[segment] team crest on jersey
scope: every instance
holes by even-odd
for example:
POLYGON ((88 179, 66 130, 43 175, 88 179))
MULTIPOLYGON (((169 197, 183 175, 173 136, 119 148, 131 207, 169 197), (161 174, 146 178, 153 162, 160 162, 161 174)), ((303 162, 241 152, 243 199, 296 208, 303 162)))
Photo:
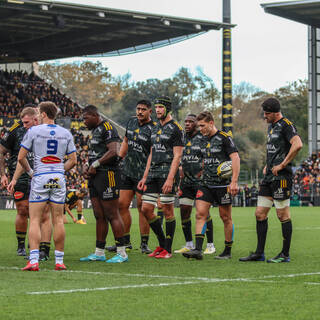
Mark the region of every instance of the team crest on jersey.
POLYGON ((24 197, 24 193, 19 191, 16 191, 14 194, 14 198, 15 200, 19 200, 23 198, 24 197))
POLYGON ((198 190, 196 196, 196 198, 199 198, 203 196, 205 194, 200 190, 198 190))
POLYGON ((42 158, 41 157, 41 162, 44 163, 48 164, 53 163, 61 163, 61 159, 57 158, 59 157, 51 156, 47 156, 42 158))

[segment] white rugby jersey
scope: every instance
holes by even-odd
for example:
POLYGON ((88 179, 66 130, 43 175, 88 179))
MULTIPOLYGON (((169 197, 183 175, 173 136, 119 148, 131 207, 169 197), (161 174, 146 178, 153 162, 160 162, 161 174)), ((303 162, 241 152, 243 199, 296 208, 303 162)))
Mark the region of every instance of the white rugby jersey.
POLYGON ((76 151, 72 134, 66 129, 58 125, 52 124, 42 124, 40 125, 31 127, 24 136, 21 145, 23 147, 34 154, 34 175, 46 173, 64 173, 64 156, 76 151))

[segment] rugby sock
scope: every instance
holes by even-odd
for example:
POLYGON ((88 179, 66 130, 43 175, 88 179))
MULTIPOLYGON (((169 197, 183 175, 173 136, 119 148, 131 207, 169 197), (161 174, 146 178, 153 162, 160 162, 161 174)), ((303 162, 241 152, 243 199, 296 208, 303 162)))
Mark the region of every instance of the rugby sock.
POLYGON ((80 213, 77 214, 78 220, 81 220, 82 217, 82 213, 78 214, 80 213))
POLYGON ((256 223, 257 242, 257 247, 256 252, 257 254, 261 254, 264 253, 265 244, 267 235, 268 227, 268 217, 267 219, 260 221, 257 220, 256 223))
POLYGON ((233 241, 225 241, 225 247, 224 252, 225 254, 229 254, 231 253, 231 249, 232 247, 233 241))
POLYGON ((182 220, 181 225, 182 223, 182 228, 186 242, 188 242, 192 241, 192 235, 191 224, 192 226, 191 222, 191 218, 187 218, 189 219, 182 220))
POLYGON ((287 219, 289 220, 282 221, 281 224, 282 228, 283 244, 282 252, 285 256, 289 256, 289 252, 290 248, 292 233, 292 223, 291 219, 287 219))
POLYGON ((40 242, 40 251, 44 252, 46 255, 47 256, 49 257, 51 243, 49 242, 40 242))
POLYGON ((63 264, 64 252, 57 250, 55 250, 55 263, 58 264, 63 264))
POLYGON ((161 226, 163 223, 164 216, 163 209, 158 209, 157 214, 158 217, 160 217, 161 226))
POLYGON ((125 246, 127 240, 126 236, 122 236, 124 237, 116 238, 115 237, 115 241, 117 249, 117 254, 120 254, 123 258, 127 257, 127 254, 125 250, 126 247, 125 246))
POLYGON ((196 243, 196 250, 202 251, 202 248, 204 239, 204 235, 202 234, 197 234, 195 235, 196 243))
POLYGON ((148 244, 149 236, 148 234, 141 234, 141 244, 142 244, 145 243, 143 244, 148 244))
POLYGON ((25 246, 26 232, 24 232, 16 231, 16 236, 18 243, 18 247, 20 248, 24 248, 25 246))
POLYGON ((206 231, 207 243, 213 243, 213 225, 212 218, 213 217, 209 216, 206 221, 207 227, 206 231))
POLYGON ((165 248, 170 254, 171 252, 172 244, 174 236, 176 225, 176 219, 173 217, 172 219, 166 220, 166 243, 165 248))
POLYGON ((29 259, 31 264, 38 263, 39 261, 39 250, 37 249, 33 250, 30 250, 29 259))
POLYGON ((106 243, 107 242, 103 241, 96 240, 96 244, 95 255, 100 256, 104 256, 105 254, 105 247, 106 243))
POLYGON ((125 245, 129 245, 130 243, 130 235, 128 232, 127 234, 123 234, 125 235, 123 236, 125 245))
POLYGON ((151 228, 156 235, 159 242, 159 246, 162 248, 164 248, 165 244, 165 236, 163 231, 161 222, 161 218, 157 216, 153 219, 149 221, 149 224, 151 228))

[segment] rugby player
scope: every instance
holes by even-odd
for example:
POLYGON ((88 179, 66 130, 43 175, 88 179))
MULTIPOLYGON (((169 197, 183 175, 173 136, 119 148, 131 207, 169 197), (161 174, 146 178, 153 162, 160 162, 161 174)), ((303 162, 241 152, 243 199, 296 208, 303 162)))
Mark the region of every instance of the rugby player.
POLYGON ((131 245, 130 240, 131 215, 129 210, 130 204, 134 196, 136 196, 137 206, 139 213, 139 223, 141 239, 140 249, 142 253, 148 254, 152 252, 148 246, 150 227, 145 217, 141 212, 142 196, 142 191, 137 188, 138 183, 141 179, 145 170, 151 146, 151 133, 155 123, 152 121, 151 116, 152 109, 151 102, 147 100, 139 100, 136 105, 136 116, 128 121, 126 129, 126 133, 121 146, 119 156, 124 159, 123 161, 122 178, 120 189, 119 207, 120 213, 124 223, 124 232, 126 240, 126 246, 131 245))
POLYGON ((151 150, 143 177, 138 184, 138 188, 143 191, 142 202, 143 200, 141 211, 148 221, 151 227, 158 239, 159 245, 149 256, 151 257, 167 259, 172 257, 171 249, 175 231, 176 223, 174 212, 174 202, 178 184, 179 176, 178 170, 183 150, 183 137, 184 133, 182 128, 177 122, 172 119, 171 113, 172 107, 170 98, 166 97, 161 97, 156 99, 154 104, 157 118, 160 121, 153 127, 151 137, 151 150), (156 205, 160 194, 160 201, 163 206, 163 211, 166 222, 166 237, 163 230, 160 217, 154 214, 154 209, 156 205))
POLYGON ((23 138, 18 156, 18 160, 24 170, 32 177, 29 201, 29 214, 30 218, 29 237, 30 250, 29 261, 23 271, 39 271, 39 247, 41 235, 40 226, 42 215, 48 201, 50 206, 53 226, 53 237, 55 245, 55 270, 67 270, 63 262, 64 254, 64 249, 65 231, 63 221, 63 213, 66 190, 66 185, 64 173, 76 165, 77 160, 75 147, 71 133, 66 129, 53 123, 59 110, 53 102, 47 101, 39 103, 40 117, 40 125, 30 128, 23 138), (27 157, 28 152, 33 152, 34 158, 34 172, 31 168, 28 162, 27 157), (68 156, 68 160, 64 164, 63 162, 66 155, 68 156))
MULTIPOLYGON (((87 193, 86 189, 83 188, 79 190, 73 189, 68 190, 66 194, 65 205, 65 211, 69 214, 72 219, 74 223, 81 224, 86 224, 86 221, 83 215, 83 207, 82 202, 87 193), (71 210, 75 208, 77 209, 77 214, 78 220, 74 217, 71 211, 71 210)), ((64 217, 64 223, 67 223, 65 214, 64 217)))
POLYGON ((196 196, 196 248, 188 252, 183 253, 184 257, 191 258, 202 259, 202 247, 204 238, 203 229, 209 213, 210 206, 216 202, 218 204, 220 217, 224 223, 225 245, 224 251, 219 255, 214 257, 217 259, 231 259, 231 249, 233 241, 233 226, 231 214, 231 206, 232 200, 231 196, 238 194, 238 177, 240 169, 240 160, 237 149, 234 144, 233 140, 224 132, 217 129, 214 124, 214 118, 210 112, 205 111, 200 113, 197 117, 198 124, 201 134, 207 138, 201 146, 204 166, 201 184, 196 196), (218 168, 221 163, 232 160, 232 178, 224 178, 218 175, 218 168))
POLYGON ((282 230, 283 244, 281 252, 273 258, 267 260, 267 262, 274 263, 290 262, 290 257, 289 252, 291 243, 292 231, 292 225, 289 207, 293 175, 291 162, 302 148, 302 142, 293 123, 282 115, 279 101, 274 98, 269 98, 262 103, 262 107, 264 114, 264 118, 269 125, 267 139, 267 154, 266 165, 263 170, 264 177, 259 187, 258 200, 255 213, 256 219, 257 247, 255 252, 246 257, 238 259, 243 262, 254 261, 265 261, 264 251, 268 227, 268 214, 270 209, 274 204, 282 230))
MULTIPOLYGON (((8 133, 4 136, 0 143, 0 160, 1 182, 2 187, 6 187, 9 192, 13 194, 17 212, 15 223, 17 242, 18 240, 17 255, 22 256, 26 256, 25 241, 27 232, 29 212, 29 204, 28 200, 30 189, 31 178, 24 171, 17 161, 17 157, 20 149, 20 145, 23 137, 29 128, 35 125, 38 125, 38 110, 36 106, 28 103, 21 112, 20 117, 20 121, 16 123, 10 128, 8 133), (5 165, 4 156, 8 151, 10 154, 8 161, 8 167, 11 178, 10 184, 8 184, 8 178, 5 172, 5 165)), ((41 233, 42 237, 41 242, 41 260, 46 260, 49 256, 51 236, 51 225, 49 211, 46 209, 43 215, 41 233)), ((29 160, 31 165, 33 161, 31 154, 29 160)))
POLYGON ((85 177, 89 179, 89 184, 88 184, 90 196, 96 221, 96 249, 94 253, 80 259, 80 261, 105 261, 108 263, 120 263, 128 261, 128 257, 125 250, 124 228, 122 219, 119 213, 119 168, 118 170, 120 139, 116 129, 107 121, 102 120, 96 107, 92 105, 87 105, 83 111, 83 116, 84 122, 88 129, 92 131, 92 136, 89 142, 89 166, 85 173, 85 177), (106 237, 108 232, 108 222, 110 222, 114 236, 117 248, 117 254, 110 259, 106 261, 105 252, 106 237))
MULTIPOLYGON (((185 119, 185 144, 182 157, 180 171, 179 201, 181 218, 182 228, 186 242, 185 246, 178 250, 175 250, 175 253, 183 253, 195 248, 192 240, 191 219, 191 213, 198 188, 203 167, 202 160, 202 155, 200 147, 203 140, 203 137, 197 127, 196 115, 190 113, 185 119)), ((212 254, 216 251, 213 242, 213 225, 211 217, 209 213, 203 232, 205 231, 208 239, 207 246, 203 254, 212 254)))

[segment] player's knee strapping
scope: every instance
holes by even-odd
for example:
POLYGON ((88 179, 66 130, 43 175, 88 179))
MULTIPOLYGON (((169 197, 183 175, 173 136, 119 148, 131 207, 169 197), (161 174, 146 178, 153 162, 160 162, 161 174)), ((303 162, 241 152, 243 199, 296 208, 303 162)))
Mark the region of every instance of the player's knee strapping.
POLYGON ((158 197, 159 197, 159 194, 155 193, 147 193, 142 195, 142 201, 153 205, 156 206, 158 197))

